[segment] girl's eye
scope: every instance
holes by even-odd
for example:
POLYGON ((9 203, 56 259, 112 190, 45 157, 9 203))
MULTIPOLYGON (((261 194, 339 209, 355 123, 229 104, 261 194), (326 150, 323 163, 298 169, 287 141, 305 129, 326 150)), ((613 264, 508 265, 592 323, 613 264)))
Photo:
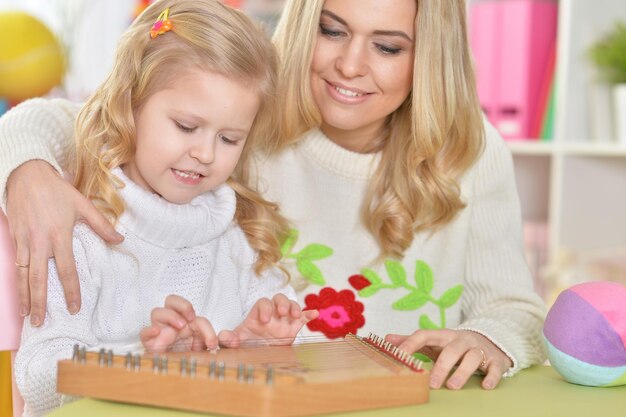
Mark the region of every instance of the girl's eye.
POLYGON ((334 30, 322 24, 320 24, 320 31, 323 35, 328 37, 331 38, 337 38, 341 36, 342 36, 343 32, 334 30))
POLYGON ((175 121, 176 126, 182 131, 186 133, 193 133, 196 129, 196 127, 191 127, 184 125, 181 123, 177 121, 175 121))
POLYGON ((399 53, 403 49, 399 48, 395 48, 380 44, 376 44, 376 48, 383 54, 388 55, 395 55, 399 53))
POLYGON ((237 140, 233 140, 223 135, 221 135, 221 140, 225 143, 229 145, 235 145, 237 144, 237 140))

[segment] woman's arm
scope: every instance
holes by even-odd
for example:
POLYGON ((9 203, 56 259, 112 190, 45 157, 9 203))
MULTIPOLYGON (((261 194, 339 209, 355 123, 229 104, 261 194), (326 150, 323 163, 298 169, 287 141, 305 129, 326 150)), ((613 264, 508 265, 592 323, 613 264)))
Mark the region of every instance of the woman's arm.
POLYGON ((25 102, 13 109, 0 119, 0 190, 11 233, 16 245, 16 262, 28 267, 17 267, 20 314, 24 315, 31 314, 30 322, 35 326, 41 325, 45 316, 48 272, 48 259, 54 257, 64 292, 68 310, 75 314, 81 307, 80 292, 71 245, 72 228, 76 222, 88 223, 102 238, 111 243, 118 243, 122 239, 108 222, 90 202, 62 178, 62 166, 73 151, 73 123, 80 106, 64 100, 33 99, 25 102))
POLYGON ((498 384, 502 376, 509 376, 521 369, 545 360, 541 331, 545 310, 544 303, 533 288, 532 278, 525 260, 521 237, 521 216, 511 156, 505 144, 493 127, 487 124, 487 142, 485 151, 471 173, 472 190, 467 200, 471 218, 462 302, 463 323, 454 330, 419 330, 408 336, 388 335, 387 340, 408 352, 420 351, 436 361, 431 372, 431 387, 438 388, 444 384, 451 389, 460 389, 477 369, 485 374, 482 384, 483 388, 492 389, 498 384))
POLYGON ((26 162, 32 160, 44 160, 62 176, 64 167, 74 149, 73 142, 74 121, 81 105, 60 99, 47 100, 39 98, 23 102, 5 114, 0 120, 0 192, 2 196, 2 207, 6 210, 6 187, 8 178, 15 169, 26 162))
POLYGON ((513 366, 504 376, 512 375, 519 370, 541 362, 546 359, 541 336, 541 330, 545 312, 545 305, 533 287, 533 281, 523 251, 521 212, 511 157, 506 145, 492 126, 487 124, 487 147, 478 167, 475 194, 471 202, 472 218, 466 273, 467 292, 463 300, 464 322, 460 328, 477 332, 489 339, 511 358, 513 366))

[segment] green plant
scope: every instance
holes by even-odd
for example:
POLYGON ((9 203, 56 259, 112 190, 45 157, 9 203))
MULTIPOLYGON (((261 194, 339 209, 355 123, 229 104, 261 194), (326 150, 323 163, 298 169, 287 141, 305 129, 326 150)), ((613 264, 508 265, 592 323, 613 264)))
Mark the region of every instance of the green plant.
POLYGON ((589 48, 589 56, 591 60, 598 68, 600 72, 600 76, 605 80, 612 83, 626 83, 626 24, 620 21, 616 23, 614 27, 589 48))

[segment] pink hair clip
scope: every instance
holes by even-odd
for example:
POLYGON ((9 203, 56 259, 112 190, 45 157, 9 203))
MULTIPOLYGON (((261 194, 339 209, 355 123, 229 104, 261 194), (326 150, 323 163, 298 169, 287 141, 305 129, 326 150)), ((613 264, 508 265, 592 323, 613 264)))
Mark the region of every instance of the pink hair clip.
POLYGON ((168 18, 169 12, 169 8, 166 8, 159 16, 156 21, 153 25, 150 31, 150 35, 153 40, 159 35, 161 35, 171 30, 173 26, 171 21, 168 18))

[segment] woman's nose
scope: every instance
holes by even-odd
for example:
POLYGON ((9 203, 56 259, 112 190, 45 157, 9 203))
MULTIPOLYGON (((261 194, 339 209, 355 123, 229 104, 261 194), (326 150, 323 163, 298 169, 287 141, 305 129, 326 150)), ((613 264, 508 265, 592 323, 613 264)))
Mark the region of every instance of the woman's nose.
POLYGON ((349 43, 346 44, 346 46, 337 58, 336 65, 337 70, 346 78, 352 78, 365 75, 367 72, 368 65, 367 60, 367 46, 364 40, 356 39, 351 39, 349 43))

